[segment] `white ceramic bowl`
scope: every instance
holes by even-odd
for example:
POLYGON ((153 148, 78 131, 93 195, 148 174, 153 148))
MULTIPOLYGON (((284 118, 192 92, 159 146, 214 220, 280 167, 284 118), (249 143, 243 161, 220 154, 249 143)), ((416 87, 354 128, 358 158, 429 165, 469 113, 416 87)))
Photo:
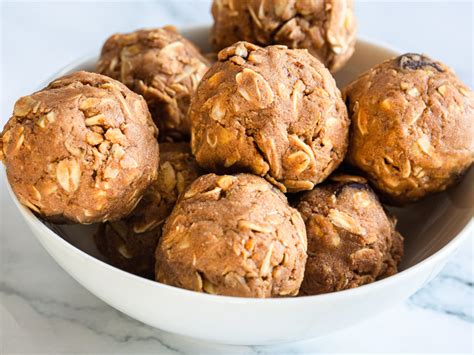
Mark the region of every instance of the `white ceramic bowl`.
MULTIPOLYGON (((268 344, 317 337, 357 323, 381 312, 410 296, 438 273, 449 257, 467 235, 472 234, 473 194, 473 168, 460 185, 447 192, 429 198, 422 202, 405 209, 393 209, 394 213, 399 217, 399 228, 406 238, 406 254, 401 265, 401 272, 387 279, 354 289, 323 295, 294 298, 264 299, 251 299, 217 296, 188 291, 144 279, 122 271, 103 262, 93 244, 91 237, 94 226, 48 226, 21 205, 10 189, 13 201, 37 238, 58 264, 87 289, 108 304, 128 315, 147 324, 167 331, 214 342, 245 345, 268 344)), ((340 86, 353 79, 362 71, 398 53, 364 41, 358 41, 355 54, 348 64, 336 77, 340 86)), ((208 28, 196 28, 182 32, 201 47, 206 48, 208 28)), ((92 70, 97 57, 80 61, 66 68, 52 78, 80 69, 92 70)))

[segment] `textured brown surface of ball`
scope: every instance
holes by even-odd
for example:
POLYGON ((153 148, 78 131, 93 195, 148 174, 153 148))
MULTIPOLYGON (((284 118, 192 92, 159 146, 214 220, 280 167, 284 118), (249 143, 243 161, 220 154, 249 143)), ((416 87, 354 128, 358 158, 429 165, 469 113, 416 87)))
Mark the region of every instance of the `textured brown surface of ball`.
POLYGON ((9 182, 19 201, 39 215, 51 221, 89 223, 120 219, 131 212, 150 183, 156 179, 159 159, 159 148, 156 139, 157 131, 144 100, 119 82, 102 75, 85 72, 77 72, 56 80, 40 91, 21 98, 16 102, 12 116, 7 123, 1 135, 2 159, 5 165, 9 182))
POLYGON ((312 295, 342 290, 357 287, 396 273, 398 264, 403 254, 403 238, 395 229, 395 219, 388 217, 379 201, 364 179, 353 176, 338 176, 336 180, 321 185, 303 195, 297 205, 306 225, 308 244, 308 259, 306 264, 304 280, 300 291, 300 295, 312 295))
POLYGON ((344 65, 353 54, 356 40, 356 23, 353 11, 353 2, 349 0, 326 0, 308 1, 292 0, 288 1, 276 0, 214 0, 212 7, 214 22, 211 36, 214 49, 219 50, 233 44, 238 41, 246 41, 264 46, 275 44, 282 44, 292 48, 306 48, 332 71, 336 71, 344 65))
POLYGON ((108 260, 111 264, 126 271, 153 279, 155 262, 154 253, 165 221, 171 212, 179 195, 193 181, 200 175, 200 171, 187 143, 161 143, 160 148, 160 166, 156 182, 152 183, 135 209, 128 217, 117 222, 109 222, 100 226, 95 236, 95 241, 99 250, 108 260))
POLYGON ((364 172, 379 192, 391 203, 400 204, 415 201, 429 194, 444 190, 457 181, 474 161, 474 93, 457 78, 453 71, 441 63, 424 56, 416 54, 405 54, 376 66, 345 88, 345 95, 352 121, 350 147, 347 155, 349 162, 364 172))
POLYGON ((154 120, 160 130, 160 141, 189 139, 190 124, 186 114, 189 106, 190 98, 202 77, 209 67, 209 61, 203 56, 195 45, 181 36, 173 26, 166 26, 162 28, 136 31, 128 34, 115 34, 108 39, 104 45, 98 65, 98 72, 109 76, 120 81, 136 92, 144 96, 154 120))
POLYGON ((348 144, 349 121, 346 108, 333 78, 320 62, 305 50, 290 50, 283 46, 259 47, 246 42, 240 42, 221 51, 218 56, 219 61, 213 65, 203 78, 191 103, 189 114, 192 124, 192 149, 199 164, 215 172, 250 172, 265 177, 285 191, 310 190, 316 184, 324 180, 342 161, 348 144))
POLYGON ((235 176, 208 174, 197 179, 181 196, 166 224, 156 252, 156 277, 158 281, 171 285, 191 290, 213 294, 247 297, 269 297, 297 295, 303 277, 306 254, 306 234, 303 221, 299 213, 289 206, 284 195, 264 179, 253 175, 241 174, 235 176))

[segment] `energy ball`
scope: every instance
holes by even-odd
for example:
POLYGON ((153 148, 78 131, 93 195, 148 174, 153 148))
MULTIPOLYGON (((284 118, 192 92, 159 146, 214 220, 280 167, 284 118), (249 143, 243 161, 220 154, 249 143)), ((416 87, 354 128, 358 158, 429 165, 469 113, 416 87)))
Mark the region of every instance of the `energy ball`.
POLYGON ((13 113, 1 134, 2 159, 6 167, 8 180, 19 201, 44 218, 54 222, 74 222, 86 224, 120 219, 132 211, 150 184, 156 179, 159 160, 159 148, 156 140, 157 129, 152 120, 145 101, 119 82, 102 75, 80 71, 56 80, 40 91, 21 98, 16 102, 13 113))
POLYGON ((345 95, 352 121, 350 147, 348 153, 348 161, 363 172, 387 202, 399 205, 415 201, 429 194, 441 191, 458 181, 474 160, 474 93, 459 80, 451 69, 441 63, 422 55, 409 53, 387 61, 374 67, 345 88, 345 95))
POLYGON ((382 206, 374 193, 362 178, 354 176, 337 176, 335 181, 327 182, 304 194, 297 205, 306 225, 308 244, 308 259, 306 265, 304 280, 300 291, 300 295, 312 295, 342 290, 357 287, 396 273, 398 264, 403 254, 403 238, 395 229, 395 219, 387 216, 382 206))
POLYGON ((306 48, 330 70, 334 72, 343 66, 353 54, 356 40, 356 23, 353 11, 353 4, 352 0, 301 1, 297 0, 214 0, 212 7, 214 22, 211 36, 214 49, 219 50, 241 40, 264 46, 275 44, 282 44, 292 48, 306 48))
POLYGON ((171 212, 180 193, 201 174, 187 143, 161 143, 160 148, 160 165, 157 179, 147 190, 138 205, 128 217, 116 222, 109 222, 100 225, 94 237, 98 249, 108 260, 111 264, 123 270, 142 276, 153 279, 155 263, 154 253, 159 239, 161 235, 164 222, 171 212))
POLYGON ((240 42, 221 51, 218 55, 218 60, 204 76, 191 103, 189 114, 192 125, 191 146, 200 165, 217 173, 249 172, 265 177, 284 191, 293 192, 312 189, 314 185, 324 180, 341 162, 345 154, 348 143, 349 121, 346 107, 330 73, 320 62, 305 50, 293 50, 281 45, 262 48, 246 42, 240 42))
POLYGON ((246 297, 269 297, 292 296, 297 294, 303 278, 306 255, 306 234, 303 221, 299 213, 288 205, 286 198, 282 193, 262 178, 248 174, 241 174, 234 176, 209 174, 202 176, 192 183, 179 199, 164 228, 163 234, 156 251, 156 279, 163 283, 195 291, 222 295, 246 297))
POLYGON ((160 141, 189 139, 190 124, 187 115, 190 99, 202 77, 209 67, 209 62, 192 43, 181 36, 173 26, 166 26, 162 28, 136 31, 128 34, 114 34, 105 42, 97 68, 98 72, 109 76, 122 82, 132 90, 144 96, 154 120, 160 131, 160 141))

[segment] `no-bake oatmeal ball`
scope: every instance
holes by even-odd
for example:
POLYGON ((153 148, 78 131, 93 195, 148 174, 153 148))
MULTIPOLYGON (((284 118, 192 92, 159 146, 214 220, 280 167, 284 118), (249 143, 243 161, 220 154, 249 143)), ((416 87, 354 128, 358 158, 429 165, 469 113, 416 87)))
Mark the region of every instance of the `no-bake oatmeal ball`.
POLYGON ((356 23, 353 11, 353 0, 318 0, 314 1, 306 0, 290 0, 286 1, 278 0, 214 0, 212 7, 214 22, 211 38, 214 49, 219 50, 238 41, 246 41, 264 46, 274 44, 282 44, 292 48, 306 48, 332 71, 336 71, 344 65, 353 54, 356 40, 356 23))
POLYGON ((262 48, 246 42, 240 42, 221 51, 218 55, 218 60, 205 75, 193 97, 189 112, 192 128, 191 146, 198 163, 204 167, 217 172, 250 172, 265 177, 285 191, 311 190, 315 184, 324 180, 342 161, 348 144, 349 121, 346 108, 333 78, 326 68, 305 50, 292 50, 280 45, 262 48))
POLYGON ((100 225, 94 237, 98 249, 108 260, 111 264, 126 271, 152 279, 154 278, 155 259, 154 254, 158 241, 161 236, 163 224, 171 212, 180 193, 193 181, 200 175, 199 168, 193 156, 187 143, 161 143, 160 148, 160 163, 158 175, 158 179, 152 183, 135 209, 128 217, 116 222, 109 222, 100 225))
POLYGON ((156 252, 156 277, 158 281, 182 288, 213 294, 247 297, 272 297, 296 295, 302 281, 306 256, 306 234, 303 221, 299 213, 288 205, 286 198, 280 191, 262 178, 250 174, 222 175, 209 174, 200 177, 182 194, 166 224, 156 252))
POLYGON ((197 47, 189 41, 181 36, 173 26, 167 26, 156 29, 139 30, 128 34, 114 34, 105 42, 97 68, 98 72, 109 76, 120 81, 136 92, 144 96, 154 120, 160 130, 160 141, 189 139, 190 124, 186 114, 189 106, 190 98, 202 77, 209 67, 209 61, 202 55, 197 47))
POLYGON ((130 213, 140 199, 146 188, 156 179, 159 159, 159 148, 156 139, 157 131, 144 100, 119 82, 102 75, 85 72, 77 72, 56 80, 40 91, 21 98, 16 102, 13 113, 1 134, 1 157, 5 165, 9 182, 19 201, 44 218, 57 222, 93 223, 119 219, 130 213))
POLYGON ((415 201, 431 193, 444 190, 458 180, 474 161, 474 93, 459 80, 451 69, 439 62, 422 55, 410 53, 394 58, 374 67, 345 88, 345 95, 352 121, 350 147, 348 153, 348 161, 365 173, 372 183, 388 202, 402 204, 415 201))
POLYGON ((312 295, 352 288, 395 274, 403 252, 403 238, 395 229, 395 221, 394 217, 388 217, 378 199, 362 177, 341 175, 333 177, 335 180, 326 182, 303 195, 297 205, 306 225, 308 244, 308 259, 306 265, 304 278, 299 295, 312 295))

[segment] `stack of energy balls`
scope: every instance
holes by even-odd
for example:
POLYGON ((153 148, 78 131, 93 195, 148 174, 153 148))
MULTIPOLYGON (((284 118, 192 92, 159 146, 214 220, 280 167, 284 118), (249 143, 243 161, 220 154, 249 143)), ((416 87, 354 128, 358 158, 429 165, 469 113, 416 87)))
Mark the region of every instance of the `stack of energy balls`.
POLYGON ((215 21, 210 37, 218 58, 214 64, 171 26, 114 35, 105 42, 95 73, 77 72, 58 79, 38 92, 19 99, 1 135, 1 155, 12 188, 19 200, 41 218, 58 223, 100 223, 94 241, 110 263, 124 270, 174 286, 205 293, 247 297, 276 297, 319 294, 356 287, 395 274, 403 252, 403 239, 396 229, 396 220, 386 212, 377 195, 387 203, 404 205, 445 189, 457 182, 474 161, 474 95, 446 65, 419 54, 406 54, 373 67, 340 92, 331 74, 345 64, 354 51, 356 27, 351 1, 250 1, 214 0, 212 10, 215 21), (337 171, 345 159, 346 168, 337 171))

